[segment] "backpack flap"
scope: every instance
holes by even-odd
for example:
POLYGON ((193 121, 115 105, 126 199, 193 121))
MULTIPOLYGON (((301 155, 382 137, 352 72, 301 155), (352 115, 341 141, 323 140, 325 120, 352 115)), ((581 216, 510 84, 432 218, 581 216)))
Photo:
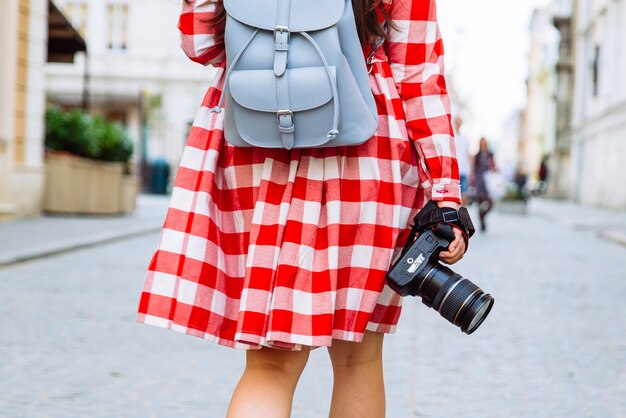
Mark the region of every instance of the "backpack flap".
MULTIPOLYGON (((327 134, 331 126, 334 110, 332 100, 333 96, 331 82, 325 67, 305 67, 301 68, 288 69, 283 77, 277 78, 272 70, 245 70, 233 71, 229 80, 229 88, 232 110, 231 123, 225 124, 226 136, 231 139, 239 137, 245 142, 243 146, 259 146, 273 148, 295 148, 317 146, 328 142, 327 134)), ((332 74, 335 75, 335 68, 331 67, 332 74)))
POLYGON ((266 30, 274 31, 277 26, 285 26, 292 32, 311 31, 323 29, 337 24, 344 12, 345 0, 267 0, 224 0, 223 4, 229 16, 249 26, 266 30))

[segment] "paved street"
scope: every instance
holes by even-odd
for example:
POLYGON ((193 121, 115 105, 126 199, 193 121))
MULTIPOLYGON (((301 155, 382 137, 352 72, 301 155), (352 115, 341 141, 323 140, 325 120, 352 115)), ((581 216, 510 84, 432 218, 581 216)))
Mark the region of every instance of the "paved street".
POLYGON ((0 222, 0 266, 6 265, 26 260, 53 255, 74 249, 152 232, 157 232, 161 229, 169 200, 169 196, 140 194, 137 199, 137 205, 133 212, 119 216, 49 215, 4 222, 0 222))
MULTIPOLYGON (((385 357, 389 417, 470 418, 499 417, 547 418, 626 417, 626 247, 601 238, 593 229, 576 228, 544 215, 493 214, 488 232, 473 239, 467 257, 453 268, 496 297, 495 309, 481 328, 468 337, 415 299, 407 299, 398 332, 387 338, 385 357)), ((243 365, 243 354, 185 335, 134 323, 135 311, 145 269, 159 236, 153 233, 0 268, 0 418, 126 417, 131 418, 224 417, 228 399, 243 365)), ((295 397, 294 418, 325 417, 330 397, 331 374, 325 350, 315 350, 295 397)))

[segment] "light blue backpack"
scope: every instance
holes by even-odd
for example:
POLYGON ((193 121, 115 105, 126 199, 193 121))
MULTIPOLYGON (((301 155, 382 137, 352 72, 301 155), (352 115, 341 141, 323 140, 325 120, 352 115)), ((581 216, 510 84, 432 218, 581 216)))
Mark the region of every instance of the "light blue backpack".
POLYGON ((269 148, 301 148, 355 145, 365 142, 375 133, 378 123, 376 105, 370 88, 365 61, 357 32, 351 0, 222 0, 227 14, 225 33, 227 68, 225 85, 219 103, 211 112, 221 112, 224 97, 227 101, 224 111, 224 137, 233 146, 255 146, 269 148))

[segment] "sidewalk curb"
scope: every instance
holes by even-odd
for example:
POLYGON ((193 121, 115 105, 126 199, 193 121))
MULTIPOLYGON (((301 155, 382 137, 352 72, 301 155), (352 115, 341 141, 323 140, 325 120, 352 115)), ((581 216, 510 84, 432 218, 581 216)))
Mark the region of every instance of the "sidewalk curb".
POLYGON ((29 252, 25 252, 21 254, 6 255, 0 254, 0 268, 9 266, 37 259, 44 258, 85 248, 94 247, 105 244, 140 236, 159 232, 163 226, 160 225, 141 228, 134 230, 117 233, 102 234, 98 236, 84 237, 87 239, 78 239, 73 242, 69 242, 63 245, 59 245, 49 248, 33 249, 29 252))
MULTIPOLYGON (((618 245, 626 246, 626 213, 620 213, 616 212, 612 213, 605 210, 603 214, 609 214, 611 218, 602 223, 590 222, 586 219, 581 219, 581 214, 567 213, 568 208, 565 203, 562 208, 533 206, 529 213, 536 216, 540 217, 570 229, 589 231, 595 233, 598 237, 602 239, 618 245), (611 223, 615 225, 615 229, 608 229, 611 223)), ((594 210, 594 208, 584 208, 585 211, 594 210)), ((604 210, 599 208, 595 210, 604 210)), ((548 202, 554 204, 555 202, 548 202)))
POLYGON ((626 246, 626 233, 621 231, 617 231, 601 230, 602 231, 598 231, 598 236, 602 238, 613 242, 623 246, 626 246))

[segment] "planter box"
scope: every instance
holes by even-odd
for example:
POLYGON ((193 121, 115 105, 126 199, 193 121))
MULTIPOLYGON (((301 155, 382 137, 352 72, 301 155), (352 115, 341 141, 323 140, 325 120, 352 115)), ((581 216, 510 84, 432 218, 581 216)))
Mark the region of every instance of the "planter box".
POLYGON ((44 210, 49 212, 83 214, 114 214, 132 211, 135 207, 135 202, 138 188, 136 176, 124 176, 124 163, 98 161, 62 153, 47 153, 45 158, 46 180, 44 199, 44 210))
POLYGON ((130 175, 125 175, 122 179, 122 187, 121 211, 126 213, 134 211, 136 207, 136 200, 139 189, 140 182, 138 176, 130 175))

